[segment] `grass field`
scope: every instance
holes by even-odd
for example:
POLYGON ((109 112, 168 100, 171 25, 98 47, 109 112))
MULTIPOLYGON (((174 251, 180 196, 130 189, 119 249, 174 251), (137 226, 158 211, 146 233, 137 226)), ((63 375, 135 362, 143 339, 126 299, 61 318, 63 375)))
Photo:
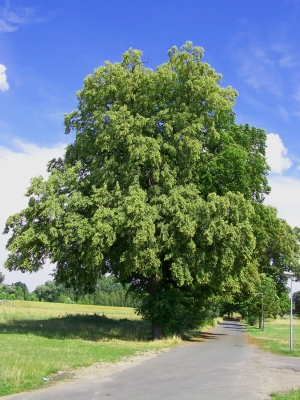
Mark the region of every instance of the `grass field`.
POLYGON ((125 358, 147 351, 155 351, 172 346, 180 342, 178 338, 168 339, 160 341, 151 341, 150 324, 137 317, 131 308, 123 308, 66 304, 14 301, 11 308, 7 302, 4 307, 0 307, 0 396, 37 388, 44 384, 42 378, 48 378, 60 371, 69 371, 78 367, 87 366, 97 362, 106 362, 113 363, 125 358))
MULTIPOLYGON (((272 320, 266 320, 264 332, 257 328, 249 326, 245 326, 253 341, 262 349, 286 356, 300 357, 300 320, 297 319, 293 320, 293 350, 290 350, 290 319, 280 319, 272 320)), ((300 400, 300 389, 298 390, 294 390, 285 394, 275 394, 272 396, 272 400, 300 400)))
POLYGON ((264 332, 257 328, 256 327, 246 326, 246 328, 250 336, 254 339, 256 344, 261 348, 268 351, 271 351, 278 354, 287 356, 300 357, 300 319, 294 319, 293 324, 293 350, 290 350, 290 319, 279 319, 272 319, 266 320, 265 324, 265 328, 264 332))

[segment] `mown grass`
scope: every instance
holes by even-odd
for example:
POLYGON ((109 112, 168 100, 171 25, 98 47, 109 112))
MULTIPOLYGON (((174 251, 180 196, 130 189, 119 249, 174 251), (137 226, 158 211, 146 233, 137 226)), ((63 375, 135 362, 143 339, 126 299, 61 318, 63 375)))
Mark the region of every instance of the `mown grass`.
POLYGON ((293 390, 290 392, 283 394, 275 394, 271 396, 272 398, 272 400, 299 400, 300 398, 300 389, 296 390, 293 390))
POLYGON ((266 320, 264 332, 257 328, 256 327, 246 326, 246 328, 250 336, 255 339, 256 344, 262 349, 286 356, 300 357, 300 320, 296 318, 293 322, 293 350, 290 350, 290 319, 278 319, 274 320, 266 320))
POLYGON ((87 366, 97 362, 104 363, 113 363, 127 357, 151 350, 155 351, 172 346, 180 342, 179 338, 167 339, 160 341, 151 341, 150 324, 141 320, 136 316, 131 308, 123 308, 66 304, 42 303, 17 301, 13 301, 13 308, 6 305, 0 308, 0 396, 38 388, 44 384, 42 378, 48 378, 60 371, 70 371, 75 368, 87 366))
MULTIPOLYGON (((293 350, 290 350, 290 319, 279 319, 273 320, 269 320, 266 320, 264 332, 256 327, 246 326, 246 328, 250 336, 254 339, 256 344, 262 349, 273 352, 277 354, 287 356, 300 357, 300 320, 297 319, 293 320, 293 350)), ((272 394, 272 400, 300 400, 300 389, 295 390, 282 394, 272 394)))

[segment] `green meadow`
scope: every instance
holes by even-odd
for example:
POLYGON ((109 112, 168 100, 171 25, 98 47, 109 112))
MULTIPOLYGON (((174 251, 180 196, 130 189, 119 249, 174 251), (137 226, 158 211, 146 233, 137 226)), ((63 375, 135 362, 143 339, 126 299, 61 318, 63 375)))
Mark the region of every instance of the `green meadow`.
POLYGON ((157 351, 178 344, 181 340, 177 338, 166 339, 159 341, 151 341, 151 329, 150 324, 142 320, 134 313, 132 308, 68 304, 13 301, 11 308, 8 302, 0 308, 0 396, 38 388, 45 384, 43 378, 49 378, 60 371, 68 372, 80 367, 90 366, 94 363, 113 363, 149 351, 157 351))

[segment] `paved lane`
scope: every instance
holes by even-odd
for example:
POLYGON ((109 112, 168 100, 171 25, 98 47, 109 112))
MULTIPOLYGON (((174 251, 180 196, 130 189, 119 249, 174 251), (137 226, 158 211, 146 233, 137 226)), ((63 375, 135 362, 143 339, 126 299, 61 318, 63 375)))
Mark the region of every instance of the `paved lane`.
POLYGON ((45 390, 4 397, 3 399, 18 400, 88 400, 105 399, 109 397, 116 399, 145 400, 155 399, 190 400, 200 399, 207 400, 262 400, 269 399, 270 393, 289 389, 293 387, 300 387, 300 359, 276 356, 259 350, 248 344, 243 326, 235 322, 223 322, 207 335, 208 339, 202 342, 197 342, 181 345, 141 364, 101 379, 96 376, 91 379, 60 383, 45 390))

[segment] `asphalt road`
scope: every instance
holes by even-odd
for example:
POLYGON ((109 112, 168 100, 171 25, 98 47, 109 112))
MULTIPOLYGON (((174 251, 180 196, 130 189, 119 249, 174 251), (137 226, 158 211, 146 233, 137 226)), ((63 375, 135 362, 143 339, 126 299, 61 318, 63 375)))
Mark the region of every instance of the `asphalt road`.
POLYGON ((145 400, 151 399, 193 400, 197 399, 210 400, 268 400, 271 393, 287 390, 296 387, 300 387, 300 359, 296 358, 276 356, 258 349, 252 345, 248 344, 243 326, 235 322, 223 322, 212 331, 206 335, 207 339, 201 342, 195 342, 178 346, 170 351, 159 355, 133 367, 129 367, 122 371, 113 373, 105 377, 93 376, 89 380, 83 379, 67 382, 61 382, 54 386, 38 391, 3 397, 6 400, 88 400, 105 399, 109 397, 116 399, 145 400))

